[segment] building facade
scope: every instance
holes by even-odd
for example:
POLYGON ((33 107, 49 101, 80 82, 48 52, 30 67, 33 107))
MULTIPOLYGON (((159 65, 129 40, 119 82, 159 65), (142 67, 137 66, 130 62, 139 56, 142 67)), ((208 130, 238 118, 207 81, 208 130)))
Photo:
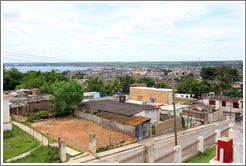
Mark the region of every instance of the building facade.
POLYGON ((9 103, 9 98, 12 96, 4 94, 3 97, 3 131, 8 130, 12 130, 12 122, 10 114, 9 103))
POLYGON ((130 99, 140 101, 145 101, 159 103, 171 104, 173 102, 172 95, 172 89, 155 88, 145 87, 130 87, 130 99))

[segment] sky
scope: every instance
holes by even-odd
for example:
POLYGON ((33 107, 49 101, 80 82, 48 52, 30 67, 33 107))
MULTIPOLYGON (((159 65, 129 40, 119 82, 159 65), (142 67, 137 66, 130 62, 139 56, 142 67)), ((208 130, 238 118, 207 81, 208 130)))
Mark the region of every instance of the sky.
POLYGON ((127 62, 142 61, 199 61, 236 60, 243 60, 245 41, 244 2, 205 2, 199 1, 193 2, 183 1, 167 2, 87 2, 49 2, 45 1, 29 2, 1 1, 2 12, 1 27, 2 55, 4 63, 13 62, 114 62, 123 61, 127 62))

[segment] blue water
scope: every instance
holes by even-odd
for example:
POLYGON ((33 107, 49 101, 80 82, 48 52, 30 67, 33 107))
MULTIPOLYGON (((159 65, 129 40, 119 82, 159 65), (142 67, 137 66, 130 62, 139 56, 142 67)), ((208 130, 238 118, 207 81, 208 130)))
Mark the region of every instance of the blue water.
POLYGON ((54 70, 58 70, 60 71, 69 70, 73 71, 76 70, 85 70, 89 68, 101 68, 99 67, 82 67, 66 66, 5 66, 6 69, 10 69, 10 68, 14 67, 20 71, 25 73, 26 72, 29 70, 33 70, 38 71, 39 69, 42 73, 43 72, 54 70))

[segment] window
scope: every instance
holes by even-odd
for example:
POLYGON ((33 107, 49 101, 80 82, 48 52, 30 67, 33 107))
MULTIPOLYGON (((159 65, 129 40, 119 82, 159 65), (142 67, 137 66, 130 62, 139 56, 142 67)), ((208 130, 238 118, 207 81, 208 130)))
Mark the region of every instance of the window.
POLYGON ((233 102, 233 108, 239 108, 239 104, 237 102, 233 102))
POLYGON ((215 101, 211 100, 209 100, 209 104, 211 105, 215 105, 215 101))
POLYGON ((222 101, 222 106, 225 107, 226 107, 226 101, 222 101))

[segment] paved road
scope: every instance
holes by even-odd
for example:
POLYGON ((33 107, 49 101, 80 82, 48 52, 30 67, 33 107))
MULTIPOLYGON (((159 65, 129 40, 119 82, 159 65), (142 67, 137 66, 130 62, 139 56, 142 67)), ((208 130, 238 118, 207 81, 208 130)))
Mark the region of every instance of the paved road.
MULTIPOLYGON (((143 163, 143 153, 142 155, 143 148, 143 144, 149 142, 154 142, 154 146, 155 152, 154 151, 155 160, 173 151, 174 149, 174 140, 173 133, 169 133, 171 134, 168 134, 140 141, 134 144, 129 145, 127 146, 96 154, 101 158, 99 160, 92 156, 84 157, 76 157, 76 159, 68 161, 72 163, 92 162, 101 163, 112 158, 120 162, 137 163, 143 163)), ((222 131, 227 128, 228 128, 228 123, 232 121, 223 121, 206 125, 198 126, 199 127, 192 128, 178 132, 178 145, 185 147, 193 142, 197 141, 198 140, 198 136, 204 136, 204 139, 205 138, 215 133, 215 129, 216 131, 218 129, 222 131)), ((173 155, 172 155, 167 158, 171 160, 169 161, 168 162, 173 162, 173 155)), ((195 149, 197 149, 197 145, 193 144, 195 145, 195 149)), ((161 159, 159 162, 163 162, 161 159)), ((166 162, 168 161, 166 159, 165 162, 166 162)))

